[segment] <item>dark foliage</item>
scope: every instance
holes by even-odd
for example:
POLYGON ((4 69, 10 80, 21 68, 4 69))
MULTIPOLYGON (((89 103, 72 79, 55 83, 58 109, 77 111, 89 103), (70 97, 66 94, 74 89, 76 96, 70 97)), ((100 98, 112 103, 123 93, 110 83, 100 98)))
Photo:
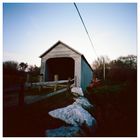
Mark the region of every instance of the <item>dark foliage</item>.
POLYGON ((14 61, 7 61, 3 63, 3 70, 4 74, 17 74, 18 72, 18 63, 14 61))
POLYGON ((57 128, 61 126, 66 125, 65 122, 58 119, 56 119, 52 117, 47 113, 50 111, 59 108, 64 107, 68 105, 73 103, 74 101, 72 96, 66 92, 63 93, 58 95, 52 96, 54 97, 47 98, 41 101, 28 105, 24 105, 23 108, 18 107, 20 106, 14 107, 4 108, 3 119, 4 117, 3 124, 3 136, 6 137, 44 137, 45 135, 45 131, 48 129, 52 129, 57 128))
POLYGON ((18 64, 17 62, 13 61, 5 61, 7 62, 3 62, 3 85, 4 89, 7 88, 15 88, 19 87, 21 83, 25 83, 27 79, 27 73, 28 73, 34 77, 31 77, 31 81, 33 82, 37 82, 38 80, 38 76, 40 72, 40 68, 35 65, 34 66, 30 65, 29 65, 26 63, 22 62, 18 64))
POLYGON ((94 115, 97 121, 97 129, 96 136, 99 137, 125 137, 136 137, 137 135, 137 86, 136 82, 134 83, 130 83, 126 82, 128 83, 118 84, 120 85, 115 84, 111 85, 106 85, 106 84, 99 87, 94 88, 91 92, 91 89, 86 96, 95 107, 95 110, 94 115))
POLYGON ((30 65, 28 68, 28 72, 33 75, 39 75, 40 73, 40 67, 37 67, 35 64, 34 66, 30 65))
MULTIPOLYGON (((88 88, 88 92, 87 97, 95 106, 95 118, 97 119, 98 125, 96 136, 111 136, 128 137, 128 136, 132 137, 136 137, 137 135, 137 57, 133 55, 129 55, 124 57, 119 57, 119 58, 106 64, 106 80, 104 81, 102 80, 102 85, 101 83, 98 87, 88 88)), ((99 64, 100 63, 99 67, 96 67, 95 71, 94 75, 95 74, 97 78, 103 79, 103 64, 98 60, 99 64)))
POLYGON ((137 79, 137 57, 133 55, 127 55, 129 56, 122 57, 122 56, 115 60, 109 62, 109 59, 103 57, 99 58, 93 63, 94 71, 94 76, 95 74, 97 78, 102 79, 103 79, 103 60, 105 60, 105 66, 106 80, 110 80, 112 82, 117 82, 132 81, 136 81, 137 79))
POLYGON ((28 64, 23 62, 22 61, 19 65, 19 70, 21 71, 25 71, 28 66, 28 64))
POLYGON ((126 57, 120 57, 116 60, 115 60, 110 63, 110 69, 108 73, 107 78, 111 80, 112 81, 136 81, 137 79, 137 57, 132 55, 130 55, 126 57))

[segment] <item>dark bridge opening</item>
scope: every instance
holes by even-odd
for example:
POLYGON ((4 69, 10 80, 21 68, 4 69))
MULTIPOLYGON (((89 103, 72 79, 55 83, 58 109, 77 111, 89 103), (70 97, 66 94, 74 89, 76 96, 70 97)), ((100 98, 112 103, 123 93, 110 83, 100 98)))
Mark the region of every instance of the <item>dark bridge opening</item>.
POLYGON ((71 58, 63 57, 65 58, 51 58, 46 61, 46 66, 45 81, 53 81, 54 79, 54 75, 58 74, 56 75, 58 75, 58 79, 61 80, 67 80, 68 78, 72 78, 70 79, 74 78, 74 60, 71 58))

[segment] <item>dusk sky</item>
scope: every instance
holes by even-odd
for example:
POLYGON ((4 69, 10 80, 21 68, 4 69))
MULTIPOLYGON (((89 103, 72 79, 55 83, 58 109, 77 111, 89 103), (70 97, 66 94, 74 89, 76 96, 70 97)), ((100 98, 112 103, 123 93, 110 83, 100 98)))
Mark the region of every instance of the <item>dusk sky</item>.
MULTIPOLYGON (((3 52, 3 61, 10 60, 14 60, 18 62, 26 62, 29 64, 35 64, 40 67, 41 61, 39 56, 59 40, 70 46, 84 55, 90 64, 96 59, 96 56, 94 50, 91 45, 73 3, 34 3, 8 3, 3 4, 3 52)), ((125 56, 129 54, 137 55, 137 7, 136 3, 111 3, 113 4, 105 3, 87 3, 77 3, 80 12, 87 27, 89 33, 91 37, 96 51, 98 56, 104 55, 109 57, 111 60, 119 57, 120 56, 125 56)))

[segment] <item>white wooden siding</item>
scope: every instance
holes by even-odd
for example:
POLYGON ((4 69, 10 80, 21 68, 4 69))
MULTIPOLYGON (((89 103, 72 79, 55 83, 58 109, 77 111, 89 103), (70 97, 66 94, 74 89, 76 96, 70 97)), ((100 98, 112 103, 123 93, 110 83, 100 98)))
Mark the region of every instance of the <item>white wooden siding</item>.
MULTIPOLYGON (((60 58, 65 57, 69 57, 74 59, 74 74, 76 77, 76 85, 79 86, 81 85, 81 55, 68 48, 64 45, 63 44, 59 44, 51 50, 47 54, 42 57, 41 62, 41 72, 43 75, 43 81, 45 81, 45 75, 46 61, 51 58, 57 58, 62 57, 60 58)), ((64 71, 65 73, 65 70, 64 71)))

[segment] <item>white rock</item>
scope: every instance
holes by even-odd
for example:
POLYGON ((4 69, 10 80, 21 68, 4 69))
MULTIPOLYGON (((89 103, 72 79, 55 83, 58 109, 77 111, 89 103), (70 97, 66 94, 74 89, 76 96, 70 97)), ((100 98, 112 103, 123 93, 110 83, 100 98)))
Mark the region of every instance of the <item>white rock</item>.
POLYGON ((84 96, 84 94, 82 90, 82 88, 78 87, 72 87, 71 90, 72 93, 77 95, 80 96, 84 96))
POLYGON ((67 126, 61 126, 63 127, 58 127, 60 128, 46 130, 45 135, 48 137, 70 137, 81 136, 81 132, 79 131, 81 131, 80 127, 76 126, 69 126, 65 127, 67 126))
POLYGON ((93 108, 93 105, 89 103, 88 99, 84 97, 80 97, 78 98, 74 98, 75 102, 72 104, 79 105, 85 109, 88 109, 93 108))
POLYGON ((71 105, 70 105, 66 107, 57 109, 49 112, 49 116, 50 115, 55 118, 57 118, 64 121, 68 124, 70 124, 74 126, 80 126, 84 123, 87 123, 85 124, 89 127, 92 127, 96 122, 96 121, 85 109, 84 110, 81 106, 73 104, 71 105))

